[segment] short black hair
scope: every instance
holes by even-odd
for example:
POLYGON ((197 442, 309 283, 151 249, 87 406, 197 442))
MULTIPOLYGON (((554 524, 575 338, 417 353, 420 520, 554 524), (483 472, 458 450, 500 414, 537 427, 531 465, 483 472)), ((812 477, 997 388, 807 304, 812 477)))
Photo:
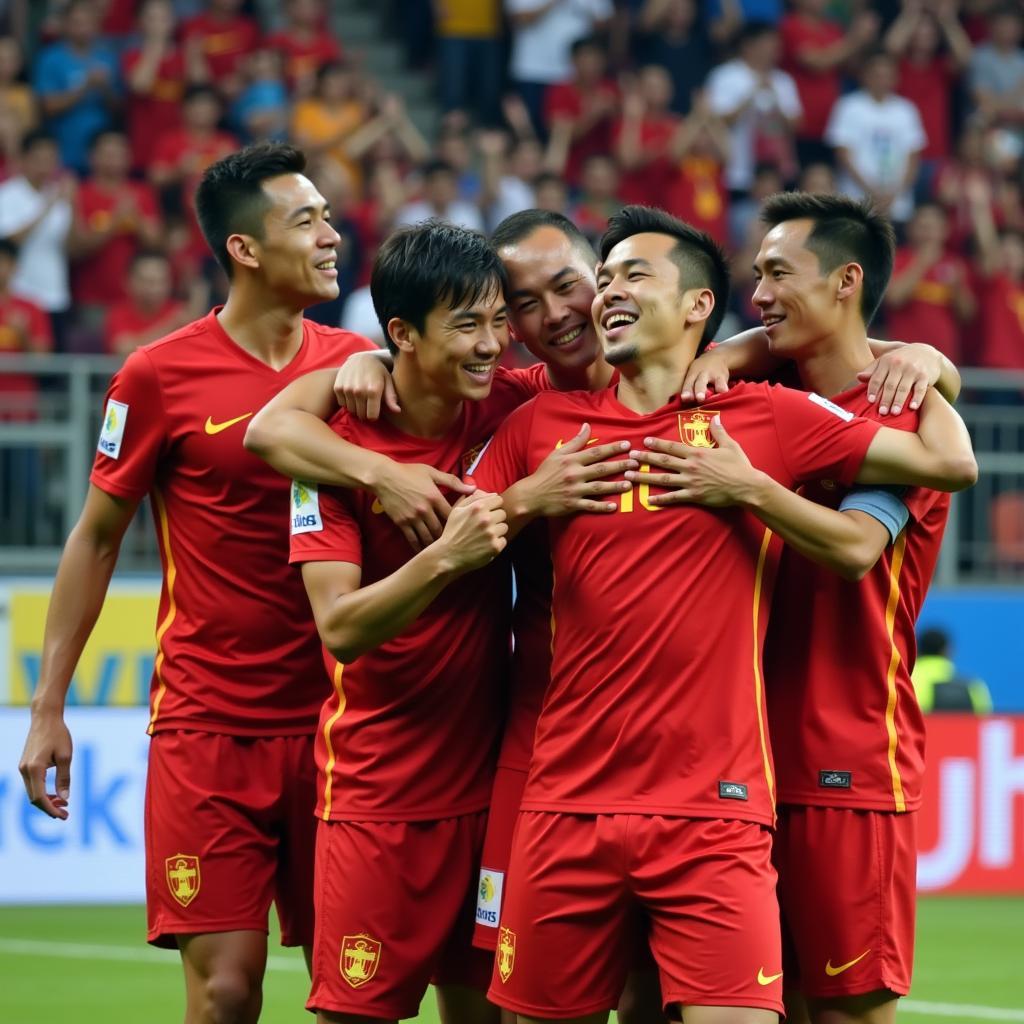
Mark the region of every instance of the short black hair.
POLYGON ((577 39, 572 42, 570 46, 570 56, 575 57, 581 50, 588 49, 595 49, 607 56, 608 48, 603 38, 598 35, 589 35, 577 39))
POLYGON ((263 238, 264 218, 272 203, 261 186, 264 181, 281 175, 304 173, 307 159, 302 151, 289 144, 277 142, 261 142, 249 146, 214 163, 205 172, 196 191, 195 201, 197 217, 204 236, 213 254, 230 279, 233 275, 233 265, 226 248, 226 241, 231 234, 240 233, 263 238))
POLYGON ((426 180, 434 177, 439 174, 448 174, 456 177, 456 171, 450 162, 439 158, 432 158, 425 162, 421 167, 421 176, 426 180))
POLYGON ((496 250, 517 245, 541 227, 550 227, 560 231, 580 256, 593 267, 597 261, 597 256, 590 241, 573 221, 560 213, 536 209, 526 209, 510 215, 499 222, 492 235, 491 242, 496 250))
POLYGON ((808 219, 814 223, 805 246, 817 255, 822 274, 829 274, 843 263, 854 262, 862 267, 863 283, 860 307, 865 326, 871 322, 881 302, 892 274, 896 241, 893 226, 887 218, 875 209, 869 200, 857 200, 844 195, 797 192, 778 193, 768 198, 762 206, 761 219, 770 228, 791 220, 808 219))
POLYGON ((109 137, 115 137, 123 141, 127 144, 129 140, 127 134, 120 129, 112 126, 109 126, 98 129, 88 140, 88 152, 90 156, 102 141, 109 137))
POLYGON ((0 255, 7 255, 12 261, 16 261, 19 251, 19 247, 13 239, 4 237, 0 237, 0 255))
POLYGON ((609 219, 608 226, 600 241, 600 258, 603 263, 613 248, 626 239, 638 234, 649 233, 664 234, 677 240, 669 256, 679 269, 679 283, 681 291, 693 288, 709 288, 714 296, 714 306, 705 324, 698 351, 702 350, 714 337, 724 317, 729 297, 729 271, 727 258, 721 246, 706 233, 660 209, 638 205, 628 205, 609 219))
POLYGON ((946 656, 950 648, 950 638, 944 629, 932 627, 921 632, 918 642, 918 654, 922 656, 946 656))
POLYGON ((182 102, 186 105, 197 98, 210 98, 216 101, 219 106, 223 106, 223 102, 220 93, 213 87, 209 85, 196 83, 188 86, 185 91, 182 102))
POLYGON ((493 291, 504 292, 508 283, 504 268, 495 250, 480 233, 435 218, 396 231, 381 245, 372 268, 370 288, 373 305, 390 351, 394 354, 397 350, 388 333, 388 322, 394 318, 402 319, 420 332, 424 330, 428 314, 443 301, 451 309, 474 304, 493 291))
POLYGON ((39 145, 48 145, 59 148, 56 137, 50 132, 44 129, 35 129, 26 133, 21 140, 20 152, 24 155, 30 152, 39 145))
POLYGON ((737 50, 741 49, 749 43, 769 34, 777 35, 779 31, 778 26, 771 22, 760 20, 751 20, 744 23, 735 34, 734 40, 737 50))

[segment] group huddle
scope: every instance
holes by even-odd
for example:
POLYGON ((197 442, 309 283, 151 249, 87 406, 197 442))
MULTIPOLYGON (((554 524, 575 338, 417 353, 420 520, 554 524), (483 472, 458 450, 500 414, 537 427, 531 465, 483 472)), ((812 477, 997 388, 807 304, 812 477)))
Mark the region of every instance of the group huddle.
POLYGON ((629 206, 610 220, 598 254, 567 218, 531 209, 507 218, 490 238, 436 221, 399 230, 382 244, 370 288, 389 351, 302 319, 302 309, 337 293, 330 213, 291 146, 264 143, 213 164, 196 193, 202 230, 232 282, 226 306, 130 356, 111 384, 87 503, 58 569, 23 772, 30 799, 53 817, 68 816, 71 745, 62 717, 68 681, 104 595, 122 534, 143 495, 150 497, 164 569, 151 706, 146 832, 149 941, 182 950, 189 1022, 258 1020, 269 905, 276 902, 284 944, 306 946, 318 1021, 352 1023, 413 1017, 432 982, 444 1024, 496 1022, 500 1007, 524 1019, 601 1020, 614 1007, 633 1024, 672 1017, 693 1024, 891 1020, 910 983, 923 724, 910 682, 916 617, 936 563, 949 497, 977 477, 968 435, 949 403, 960 387, 956 370, 930 346, 872 342, 865 333, 893 267, 892 226, 868 207, 842 197, 786 193, 767 200, 754 299, 765 327, 708 348, 727 304, 728 265, 711 238, 659 210, 629 206), (539 362, 522 371, 498 365, 510 343, 524 345, 539 362), (57 794, 46 793, 45 768, 56 764, 57 794))

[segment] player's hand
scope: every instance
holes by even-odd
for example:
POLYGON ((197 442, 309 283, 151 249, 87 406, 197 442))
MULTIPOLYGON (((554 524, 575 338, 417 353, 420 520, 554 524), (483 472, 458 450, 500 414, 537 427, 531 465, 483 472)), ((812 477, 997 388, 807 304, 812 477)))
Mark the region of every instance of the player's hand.
POLYGON ((381 402, 395 414, 401 411, 391 374, 377 353, 367 352, 352 356, 339 368, 334 385, 334 392, 339 405, 360 420, 377 420, 381 414, 381 402))
POLYGON ((721 394, 729 390, 730 371, 724 355, 717 348, 706 351, 692 361, 685 374, 681 392, 682 401, 703 401, 708 397, 709 389, 716 394, 721 394))
POLYGON ((34 713, 19 766, 27 794, 31 803, 51 817, 63 820, 68 818, 67 808, 70 791, 70 768, 72 756, 72 738, 60 713, 34 713), (46 792, 45 775, 50 766, 56 766, 56 793, 50 794, 46 792))
POLYGON ((420 551, 442 535, 445 523, 452 509, 441 489, 465 496, 473 494, 476 489, 474 485, 425 464, 396 462, 389 460, 384 474, 376 481, 373 489, 382 510, 399 528, 414 551, 420 551))
POLYGON ((485 566, 502 552, 507 545, 508 523, 501 496, 490 492, 478 491, 470 495, 461 497, 452 508, 441 536, 437 542, 444 553, 447 568, 456 573, 466 572, 485 566))
POLYGON ((859 381, 867 381, 867 398, 870 403, 878 403, 880 415, 898 415, 908 403, 911 411, 919 408, 929 387, 935 385, 940 376, 942 368, 942 356, 933 346, 921 343, 913 343, 886 353, 874 361, 857 375, 859 381))
POLYGON ((532 514, 542 517, 564 516, 578 512, 614 512, 619 506, 606 500, 608 496, 631 490, 632 485, 624 480, 614 481, 607 478, 624 474, 627 470, 639 468, 639 463, 624 455, 630 446, 626 441, 597 444, 590 443, 590 424, 583 424, 578 434, 568 442, 552 451, 524 483, 528 508, 532 514))
POLYGON ((646 484, 668 489, 669 493, 650 496, 651 505, 668 506, 694 503, 715 507, 725 507, 747 503, 754 486, 762 474, 752 466, 740 445, 731 438, 716 415, 709 430, 717 448, 694 448, 682 443, 653 438, 645 438, 645 451, 634 451, 630 453, 637 461, 653 467, 651 472, 626 472, 627 479, 636 484, 646 484))

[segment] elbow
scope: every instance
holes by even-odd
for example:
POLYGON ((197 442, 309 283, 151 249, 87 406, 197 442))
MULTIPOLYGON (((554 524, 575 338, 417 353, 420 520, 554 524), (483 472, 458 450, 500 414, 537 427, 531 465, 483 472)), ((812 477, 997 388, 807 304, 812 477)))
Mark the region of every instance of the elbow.
POLYGON ((258 413, 250 422, 243 437, 243 445, 246 450, 255 455, 264 458, 270 449, 270 432, 266 429, 265 420, 262 413, 258 413))
POLYGON ((325 647, 332 656, 341 664, 348 665, 365 652, 365 645, 360 643, 358 637, 349 629, 341 626, 322 632, 321 637, 325 647))
POLYGON ((973 453, 968 453, 960 457, 951 460, 947 478, 950 491, 960 491, 971 487, 977 482, 979 473, 977 462, 973 453))
POLYGON ((877 550, 870 549, 865 545, 854 544, 838 552, 833 559, 832 566, 833 570, 843 579, 850 582, 859 582, 863 580, 877 563, 879 555, 877 550))

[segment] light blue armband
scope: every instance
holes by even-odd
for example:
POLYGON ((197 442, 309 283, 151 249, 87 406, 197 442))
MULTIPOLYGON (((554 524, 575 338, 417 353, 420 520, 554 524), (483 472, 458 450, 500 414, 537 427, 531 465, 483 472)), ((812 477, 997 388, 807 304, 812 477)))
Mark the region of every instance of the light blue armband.
POLYGON ((839 511, 858 510, 870 515, 885 526, 890 535, 890 540, 893 544, 906 525, 909 519, 909 512, 901 497, 906 489, 902 487, 853 489, 841 500, 839 511))

